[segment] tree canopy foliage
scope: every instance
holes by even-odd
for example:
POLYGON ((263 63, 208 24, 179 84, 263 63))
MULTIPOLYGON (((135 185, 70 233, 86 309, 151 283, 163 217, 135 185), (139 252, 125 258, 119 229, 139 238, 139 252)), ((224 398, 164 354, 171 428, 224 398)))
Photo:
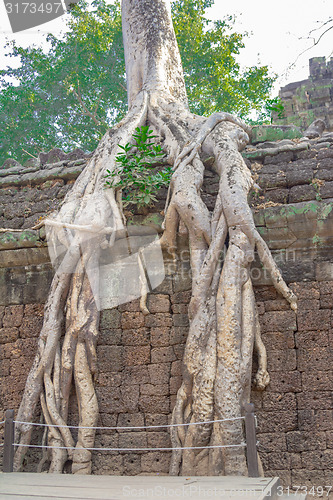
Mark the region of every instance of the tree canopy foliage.
MULTIPOLYGON (((19 56, 21 61, 20 68, 8 67, 0 72, 1 91, 0 96, 0 165, 8 156, 23 162, 27 157, 27 152, 35 156, 54 147, 60 147, 65 151, 78 146, 90 151, 94 149, 105 131, 123 116, 127 110, 126 83, 121 27, 121 17, 119 0, 111 4, 103 0, 96 0, 90 5, 84 0, 80 0, 72 9, 69 16, 67 32, 60 38, 50 34, 46 38, 48 45, 47 51, 37 47, 21 48, 13 42, 8 44, 9 56, 19 56)), ((207 115, 221 110, 230 112, 246 118, 252 110, 262 110, 275 78, 269 74, 268 66, 253 66, 242 71, 236 57, 244 46, 245 35, 233 32, 233 19, 230 15, 223 20, 211 22, 204 13, 214 2, 210 0, 175 0, 172 5, 174 26, 182 58, 190 108, 195 113, 207 115)))

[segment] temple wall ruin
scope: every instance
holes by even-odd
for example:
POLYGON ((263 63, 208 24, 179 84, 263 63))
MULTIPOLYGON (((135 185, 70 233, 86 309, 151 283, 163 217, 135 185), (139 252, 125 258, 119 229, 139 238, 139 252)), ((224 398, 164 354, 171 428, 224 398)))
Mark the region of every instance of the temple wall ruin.
MULTIPOLYGON (((287 302, 273 289, 268 273, 255 261, 252 270, 263 338, 268 354, 268 365, 271 381, 265 392, 252 391, 258 422, 259 451, 267 476, 279 476, 285 485, 318 485, 333 484, 333 370, 333 135, 327 134, 318 140, 287 140, 247 146, 244 156, 262 190, 251 194, 251 203, 257 227, 269 246, 286 280, 298 296, 298 314, 291 311, 287 302)), ((187 308, 190 298, 191 281, 186 240, 181 240, 177 267, 166 261, 166 277, 162 284, 150 294, 148 301, 149 315, 143 316, 137 300, 102 312, 98 345, 99 374, 96 387, 100 410, 100 426, 129 426, 166 425, 170 420, 170 415, 181 380, 181 363, 188 326, 187 308)), ((43 316, 43 307, 53 273, 49 260, 44 229, 29 230, 40 218, 57 207, 85 165, 86 159, 66 160, 22 170, 16 165, 0 171, 0 215, 2 228, 25 229, 21 232, 4 232, 0 234, 0 405, 0 421, 6 408, 18 409, 28 371, 32 363, 43 316)), ((167 474, 171 453, 160 451, 136 452, 131 453, 93 452, 93 470, 94 474, 167 474)), ((166 428, 146 430, 97 432, 96 447, 135 448, 139 447, 162 448, 171 446, 166 428)), ((135 221, 160 229, 165 193, 161 192, 161 201, 147 215, 134 215, 135 221)), ((204 201, 212 208, 217 189, 218 177, 207 169, 203 189, 204 201)), ((35 470, 41 451, 32 447, 28 454, 24 470, 35 470)), ((69 423, 77 426, 77 409, 73 395, 69 423)), ((41 432, 36 430, 33 440, 34 445, 41 442, 41 432)))

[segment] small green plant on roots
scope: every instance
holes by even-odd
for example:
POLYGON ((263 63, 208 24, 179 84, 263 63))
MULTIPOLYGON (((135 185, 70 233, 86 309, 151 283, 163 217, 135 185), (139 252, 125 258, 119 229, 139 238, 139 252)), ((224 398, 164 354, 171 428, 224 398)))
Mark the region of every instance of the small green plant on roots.
POLYGON ((105 186, 121 190, 123 207, 126 207, 131 204, 136 205, 140 208, 146 206, 150 205, 157 200, 156 195, 159 189, 169 185, 172 173, 172 170, 170 166, 157 170, 158 166, 166 155, 159 144, 155 144, 154 140, 157 136, 153 135, 153 131, 147 126, 143 126, 135 128, 136 132, 133 135, 133 143, 128 143, 123 146, 119 144, 118 147, 123 151, 116 156, 116 169, 113 171, 107 170, 105 186))

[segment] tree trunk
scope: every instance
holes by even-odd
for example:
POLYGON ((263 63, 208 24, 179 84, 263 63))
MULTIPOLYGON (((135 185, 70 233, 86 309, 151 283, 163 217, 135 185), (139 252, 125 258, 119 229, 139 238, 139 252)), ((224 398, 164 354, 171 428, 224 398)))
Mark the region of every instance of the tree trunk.
MULTIPOLYGON (((190 475, 247 474, 242 419, 243 405, 250 398, 252 350, 255 345, 259 355, 259 369, 255 380, 259 388, 264 389, 268 382, 265 349, 262 343, 249 270, 256 246, 262 261, 271 272, 276 287, 296 309, 296 299, 284 282, 265 244, 256 230, 246 196, 253 183, 250 173, 239 152, 248 141, 249 128, 238 119, 226 113, 218 113, 207 119, 189 112, 180 57, 171 21, 170 6, 168 0, 123 0, 122 8, 129 109, 127 116, 104 136, 90 161, 67 196, 61 209, 46 222, 49 244, 57 256, 61 247, 65 256, 58 265, 45 308, 44 324, 39 338, 37 354, 28 378, 17 420, 32 422, 37 404, 41 400, 44 419, 48 426, 48 442, 52 449, 49 471, 62 472, 65 461, 71 459, 73 473, 90 473, 94 431, 98 417, 98 404, 94 388, 94 378, 97 372, 96 344, 98 335, 100 301, 98 295, 98 262, 101 247, 111 246, 124 228, 124 217, 117 193, 104 187, 104 176, 107 169, 113 171, 119 144, 130 142, 136 127, 147 125, 154 130, 174 170, 165 217, 165 231, 160 242, 173 253, 179 224, 185 225, 189 236, 192 276, 192 296, 189 311, 190 326, 183 363, 183 382, 178 394, 172 418, 171 437, 174 449, 169 473, 190 475), (209 212, 200 195, 204 172, 201 151, 215 158, 214 169, 220 177, 219 191, 213 212, 209 212), (69 395, 74 382, 79 409, 79 435, 76 444, 67 425, 69 395), (226 259, 222 263, 220 256, 228 236, 226 259), (64 322, 66 332, 61 346, 62 326, 64 322)), ((31 425, 18 425, 18 444, 29 445, 31 436, 31 425)), ((15 468, 19 471, 27 447, 19 445, 15 457, 15 468)))

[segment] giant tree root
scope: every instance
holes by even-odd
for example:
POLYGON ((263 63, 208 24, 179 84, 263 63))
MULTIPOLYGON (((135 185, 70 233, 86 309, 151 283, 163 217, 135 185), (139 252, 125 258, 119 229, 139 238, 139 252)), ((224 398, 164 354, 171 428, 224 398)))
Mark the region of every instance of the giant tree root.
MULTIPOLYGON (((165 217, 165 231, 160 242, 174 255, 178 227, 186 228, 189 238, 192 279, 192 296, 189 309, 190 327, 184 357, 182 385, 178 392, 172 419, 174 425, 202 421, 200 425, 172 427, 171 436, 174 449, 170 469, 170 474, 247 474, 247 466, 243 447, 242 406, 250 397, 252 352, 254 346, 258 352, 259 368, 255 379, 259 388, 263 389, 269 381, 265 349, 260 337, 259 326, 249 270, 256 248, 263 264, 270 270, 274 285, 296 310, 296 298, 284 282, 266 245, 256 230, 246 198, 253 181, 239 151, 248 141, 248 127, 236 118, 226 113, 218 113, 209 118, 199 117, 189 112, 181 63, 171 18, 170 5, 166 0, 122 0, 122 16, 129 105, 129 113, 118 125, 105 134, 93 156, 67 196, 59 212, 46 221, 50 253, 57 267, 45 308, 44 321, 38 342, 37 353, 28 377, 17 421, 33 422, 39 400, 47 430, 42 442, 51 446, 50 454, 43 453, 40 471, 48 458, 50 472, 62 472, 65 462, 72 460, 72 472, 86 474, 91 472, 91 455, 89 448, 93 448, 98 414, 98 403, 94 388, 94 380, 97 373, 96 346, 100 308, 98 264, 101 249, 111 247, 124 230, 125 219, 121 208, 121 192, 103 188, 106 170, 114 171, 118 145, 130 142, 136 127, 147 125, 152 128, 174 169, 165 217), (215 159, 214 168, 220 178, 219 190, 212 214, 199 196, 205 171, 199 149, 215 159), (73 382, 79 407, 79 432, 76 442, 68 426, 69 396, 73 382), (226 242, 228 247, 225 261, 221 262, 221 253, 226 242)), ((31 439, 32 425, 18 423, 16 437, 18 446, 15 456, 15 470, 19 470, 31 439)), ((142 280, 142 298, 140 302, 144 315, 149 313, 145 304, 147 288, 142 280)))
MULTIPOLYGON (((48 445, 52 446, 49 471, 61 473, 66 461, 71 460, 73 473, 91 473, 91 452, 87 449, 94 446, 95 429, 98 418, 98 404, 94 388, 94 378, 97 372, 96 345, 98 333, 99 297, 92 291, 98 289, 98 248, 113 244, 116 233, 123 229, 124 219, 117 194, 103 187, 105 170, 114 168, 118 145, 129 142, 136 127, 147 123, 158 136, 174 169, 165 219, 165 230, 161 242, 174 253, 178 226, 181 222, 188 230, 193 284, 189 311, 190 325, 184 358, 183 376, 172 418, 172 424, 224 420, 219 422, 172 428, 171 437, 174 448, 204 448, 173 451, 170 474, 247 474, 244 448, 233 446, 243 443, 242 405, 249 401, 253 346, 258 350, 259 368, 255 380, 258 388, 264 389, 269 381, 265 349, 261 339, 250 273, 255 246, 262 261, 271 272, 274 284, 295 309, 297 300, 284 282, 266 245, 256 230, 247 200, 248 191, 254 182, 239 152, 248 139, 246 126, 229 115, 222 113, 207 119, 191 115, 184 105, 175 107, 172 99, 141 92, 127 117, 114 129, 107 133, 93 157, 66 198, 58 214, 46 222, 55 255, 60 244, 66 252, 57 269, 45 309, 44 324, 39 338, 37 354, 28 378, 17 420, 29 422, 33 420, 37 402, 41 401, 45 421, 48 425, 48 445), (214 168, 221 178, 214 212, 210 213, 199 195, 205 169, 199 154, 200 149, 215 158, 214 168), (70 391, 73 379, 79 408, 79 433, 76 444, 67 423, 70 391), (220 256, 228 234, 229 239, 226 257, 223 263, 220 256), (63 322, 65 322, 65 335, 61 344, 63 322), (223 448, 212 448, 222 444, 223 448)), ((31 438, 31 426, 19 424, 17 431, 18 444, 28 445, 31 438)), ((15 457, 15 469, 19 470, 27 448, 18 445, 15 457)), ((141 304, 145 314, 149 313, 142 299, 141 304)))

